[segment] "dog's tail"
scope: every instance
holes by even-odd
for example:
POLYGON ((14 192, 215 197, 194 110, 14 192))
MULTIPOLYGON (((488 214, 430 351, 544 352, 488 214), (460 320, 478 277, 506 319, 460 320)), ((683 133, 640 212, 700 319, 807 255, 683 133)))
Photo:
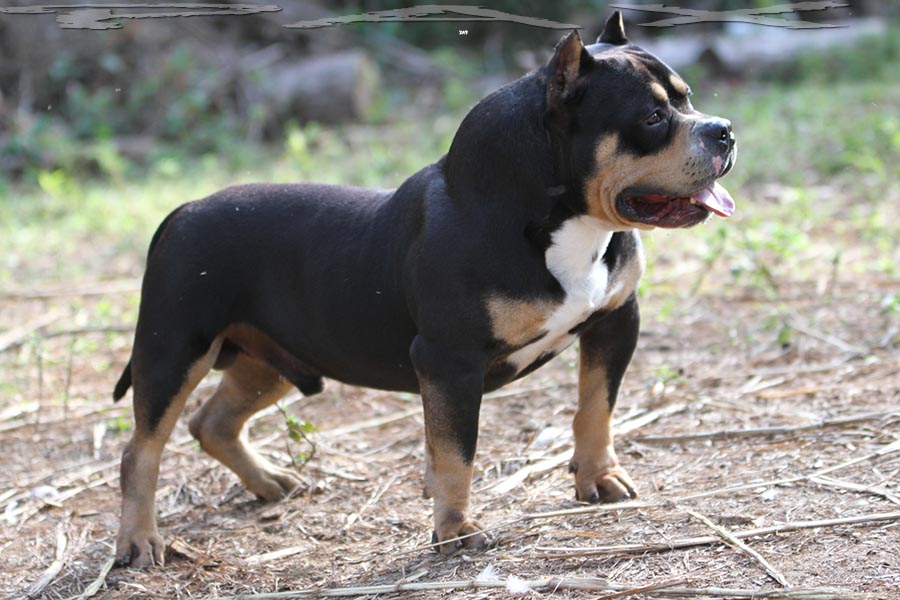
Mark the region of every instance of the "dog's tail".
MULTIPOLYGON (((113 401, 117 402, 124 396, 132 384, 132 363, 130 359, 122 373, 113 391, 113 401)), ((153 252, 162 234, 171 220, 184 206, 181 206, 172 211, 162 222, 157 229, 152 237, 148 251, 148 258, 153 252)))
POLYGON ((120 400, 126 393, 132 384, 132 377, 131 372, 132 364, 130 359, 122 373, 113 391, 113 401, 116 402, 120 400))

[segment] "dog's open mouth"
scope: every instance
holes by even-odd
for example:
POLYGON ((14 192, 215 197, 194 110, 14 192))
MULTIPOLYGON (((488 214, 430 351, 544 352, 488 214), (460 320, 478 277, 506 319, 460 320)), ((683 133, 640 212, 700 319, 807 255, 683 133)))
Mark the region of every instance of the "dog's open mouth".
POLYGON ((689 227, 704 221, 711 212, 723 217, 727 217, 734 213, 735 204, 727 190, 716 181, 708 186, 688 196, 681 197, 657 193, 630 193, 626 191, 619 199, 619 209, 628 219, 650 225, 669 228, 689 227))

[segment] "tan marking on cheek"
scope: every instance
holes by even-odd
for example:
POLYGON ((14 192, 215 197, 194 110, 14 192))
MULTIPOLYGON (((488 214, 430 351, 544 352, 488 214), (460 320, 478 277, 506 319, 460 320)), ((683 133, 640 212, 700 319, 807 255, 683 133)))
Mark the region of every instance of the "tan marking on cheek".
POLYGON ((668 94, 663 86, 656 82, 650 83, 651 94, 658 100, 663 103, 668 102, 668 94))
POLYGON ((669 76, 669 82, 672 87, 678 94, 683 96, 687 95, 688 90, 687 85, 681 78, 674 74, 669 76))
POLYGON ((602 139, 595 147, 595 174, 585 182, 585 195, 589 215, 603 221, 615 230, 652 229, 650 225, 632 222, 619 215, 616 206, 616 199, 625 190, 632 187, 643 187, 681 193, 690 193, 697 190, 682 189, 691 185, 690 176, 686 171, 691 148, 690 129, 688 123, 682 123, 674 139, 665 149, 648 156, 638 156, 617 150, 619 138, 615 134, 602 139))
POLYGON ((491 321, 491 328, 493 335, 511 346, 519 346, 532 340, 543 332, 542 327, 555 307, 552 302, 542 301, 529 301, 506 298, 501 296, 492 296, 487 299, 486 305, 491 321))

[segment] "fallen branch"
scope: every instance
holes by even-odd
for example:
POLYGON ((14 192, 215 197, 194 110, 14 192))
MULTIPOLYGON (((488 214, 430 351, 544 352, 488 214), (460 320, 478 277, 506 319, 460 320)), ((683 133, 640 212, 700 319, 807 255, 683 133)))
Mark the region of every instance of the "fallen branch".
POLYGON ((395 475, 388 480, 381 488, 377 489, 367 501, 361 506, 359 510, 349 515, 345 521, 343 531, 348 531, 367 509, 380 500, 383 495, 394 483, 399 476, 395 475))
MULTIPOLYGON (((483 488, 497 494, 504 494, 509 492, 526 481, 530 476, 552 470, 566 463, 570 458, 572 450, 568 448, 563 451, 526 466, 504 479, 483 488)), ((681 403, 676 403, 645 413, 631 419, 614 423, 614 434, 623 435, 664 417, 683 411, 687 405, 681 403)))
POLYGON ((35 598, 40 596, 42 591, 57 577, 63 566, 65 561, 65 552, 68 541, 65 532, 65 526, 63 522, 59 522, 57 529, 57 543, 54 561, 50 565, 42 574, 26 591, 28 598, 35 598))
POLYGON ((684 580, 670 581, 646 585, 637 587, 633 587, 601 596, 595 600, 612 600, 618 598, 623 598, 639 594, 673 588, 684 585, 687 582, 684 580))
POLYGON ((124 280, 101 282, 94 282, 64 287, 22 292, 7 292, 0 294, 0 298, 18 300, 42 300, 62 297, 83 296, 99 296, 140 291, 141 282, 137 279, 128 279, 124 280))
POLYGON ((707 517, 697 512, 690 510, 686 510, 687 514, 700 521, 717 533, 724 542, 733 548, 743 553, 761 565, 768 575, 784 588, 788 588, 789 584, 783 574, 773 567, 763 556, 736 537, 730 532, 724 528, 714 523, 707 517))
POLYGON ((900 451, 900 440, 897 440, 880 448, 876 451, 843 463, 819 469, 807 474, 784 478, 736 485, 679 497, 671 499, 675 501, 682 502, 686 500, 691 500, 749 489, 794 483, 808 480, 870 460, 895 452, 900 451))
POLYGON ((801 425, 774 426, 744 429, 721 430, 706 432, 653 436, 643 436, 635 439, 640 442, 673 442, 767 436, 787 434, 830 427, 856 424, 865 422, 881 420, 893 416, 900 415, 900 409, 894 409, 841 417, 837 417, 801 425))
POLYGON ((791 319, 786 322, 787 326, 807 336, 832 345, 842 351, 855 355, 864 355, 869 351, 865 348, 848 343, 841 339, 832 335, 819 332, 799 324, 796 320, 791 319))
POLYGON ((835 479, 828 477, 815 477, 809 477, 812 482, 825 486, 840 488, 858 492, 871 494, 879 496, 895 504, 900 505, 900 498, 893 494, 888 490, 879 486, 870 486, 842 480, 835 479))
MULTIPOLYGON (((566 558, 618 554, 626 554, 656 552, 663 552, 684 548, 722 543, 722 538, 718 536, 699 536, 668 541, 664 543, 642 544, 629 544, 580 548, 552 547, 536 547, 543 553, 535 554, 536 558, 566 558)), ((733 537, 740 539, 790 532, 807 529, 900 520, 900 512, 891 512, 836 519, 793 522, 775 526, 732 532, 733 537)))
POLYGON ((64 316, 64 312, 60 310, 55 310, 43 314, 40 316, 17 327, 12 328, 0 335, 0 352, 17 348, 25 343, 37 332, 51 324, 64 316))
POLYGON ((417 407, 395 414, 366 420, 327 430, 323 430, 319 432, 322 435, 330 437, 338 437, 364 429, 373 428, 408 418, 422 413, 422 407, 417 407))
POLYGON ((107 326, 92 326, 76 328, 55 330, 42 333, 41 337, 45 339, 93 334, 122 333, 134 333, 135 325, 109 325, 107 326))
POLYGON ((303 544, 284 548, 260 554, 250 556, 244 559, 244 562, 251 564, 263 564, 310 551, 310 544, 303 544))
POLYGON ((549 384, 524 388, 519 388, 505 389, 487 393, 483 395, 483 400, 492 400, 531 394, 534 393, 560 390, 577 386, 577 382, 557 382, 549 384))
MULTIPOLYGON (((62 423, 70 423, 75 420, 90 417, 98 414, 118 412, 123 412, 127 410, 122 407, 113 405, 91 409, 85 412, 52 418, 43 418, 39 421, 35 420, 21 420, 0 424, 0 433, 12 431, 26 427, 40 427, 44 428, 53 426, 62 423)), ((25 417, 28 412, 39 412, 41 408, 38 403, 34 403, 35 409, 31 410, 29 405, 17 418, 25 417)))
MULTIPOLYGON (((254 594, 241 594, 208 598, 202 600, 273 600, 365 596, 417 591, 432 591, 505 589, 510 583, 500 580, 461 580, 441 582, 400 582, 392 584, 339 588, 316 588, 301 590, 254 594)), ((656 596, 682 598, 706 597, 710 596, 737 600, 743 599, 790 600, 874 600, 876 596, 868 593, 859 593, 830 588, 796 588, 769 591, 759 590, 716 588, 694 588, 662 587, 658 583, 651 592, 656 596)), ((547 591, 551 592, 572 590, 600 592, 604 591, 637 593, 634 587, 611 583, 604 579, 582 578, 552 578, 544 580, 515 580, 516 587, 527 588, 533 591, 547 591)))
POLYGON ((112 556, 101 566, 100 572, 97 578, 87 586, 84 590, 75 600, 85 600, 94 596, 100 589, 105 582, 107 576, 114 564, 115 560, 112 556))

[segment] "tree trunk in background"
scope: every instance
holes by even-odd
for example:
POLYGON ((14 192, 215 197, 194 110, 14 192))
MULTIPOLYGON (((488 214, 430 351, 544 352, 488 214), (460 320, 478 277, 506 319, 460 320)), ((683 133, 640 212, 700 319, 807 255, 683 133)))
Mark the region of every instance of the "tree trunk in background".
POLYGON ((317 121, 332 123, 362 119, 368 114, 377 92, 380 79, 377 64, 361 51, 347 51, 328 55, 312 57, 296 64, 280 65, 272 67, 264 85, 265 95, 270 97, 280 116, 297 117, 303 121, 317 121))

